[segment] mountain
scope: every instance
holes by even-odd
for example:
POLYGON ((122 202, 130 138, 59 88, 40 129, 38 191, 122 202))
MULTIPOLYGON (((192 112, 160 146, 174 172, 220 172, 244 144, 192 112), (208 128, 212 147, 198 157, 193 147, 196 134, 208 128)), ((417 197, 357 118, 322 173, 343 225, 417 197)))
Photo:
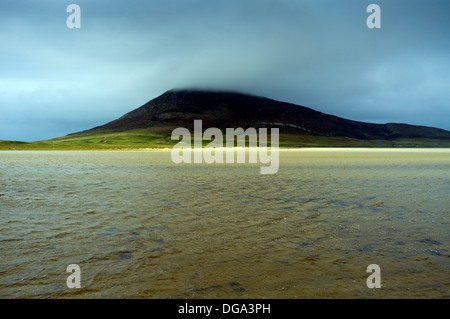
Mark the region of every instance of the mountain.
MULTIPOLYGON (((203 119, 203 130, 209 127, 218 127, 224 132, 227 127, 257 128, 262 127, 276 127, 280 128, 279 147, 441 147, 450 148, 450 132, 437 128, 394 123, 377 124, 355 121, 324 113, 303 106, 282 102, 267 98, 234 92, 197 90, 170 90, 115 120, 88 130, 48 140, 29 143, 5 141, 0 141, 0 149, 132 149, 169 148, 179 142, 171 139, 171 132, 178 127, 184 127, 193 130, 194 119, 203 119)), ((204 140, 205 145, 209 142, 204 140)))
POLYGON ((234 92, 193 90, 170 90, 136 109, 111 122, 94 128, 88 131, 124 131, 128 130, 161 127, 183 127, 192 128, 194 119, 203 119, 203 128, 216 127, 223 129, 229 127, 280 127, 280 133, 309 135, 329 137, 343 137, 364 140, 391 140, 401 138, 417 138, 450 139, 450 132, 442 129, 437 128, 394 123, 382 124, 377 124, 355 121, 319 112, 307 107, 278 101, 267 98, 234 92))

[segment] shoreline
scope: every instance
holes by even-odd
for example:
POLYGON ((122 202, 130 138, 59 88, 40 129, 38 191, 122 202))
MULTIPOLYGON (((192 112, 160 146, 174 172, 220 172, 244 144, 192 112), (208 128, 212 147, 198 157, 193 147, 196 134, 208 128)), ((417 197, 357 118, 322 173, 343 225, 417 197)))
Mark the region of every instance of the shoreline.
MULTIPOLYGON (((327 150, 331 151, 334 150, 346 151, 357 150, 371 150, 375 151, 380 150, 390 150, 394 151, 403 150, 450 150, 450 147, 356 147, 328 146, 320 147, 314 146, 308 147, 278 147, 278 151, 304 151, 311 150, 309 151, 320 150, 324 151, 327 150)), ((20 147, 18 148, 4 148, 0 147, 0 151, 14 152, 15 151, 123 151, 172 151, 172 148, 165 147, 163 148, 135 148, 131 147, 123 148, 25 148, 20 147)), ((252 149, 255 150, 264 149, 259 147, 254 148, 244 147, 246 148, 238 147, 234 147, 233 150, 244 150, 248 151, 252 149)), ((202 147, 201 151, 212 149, 208 147, 202 147)), ((190 151, 199 151, 199 149, 192 147, 190 151)), ((216 148, 217 150, 226 150, 226 147, 216 148)), ((270 152, 271 147, 267 147, 270 152)))

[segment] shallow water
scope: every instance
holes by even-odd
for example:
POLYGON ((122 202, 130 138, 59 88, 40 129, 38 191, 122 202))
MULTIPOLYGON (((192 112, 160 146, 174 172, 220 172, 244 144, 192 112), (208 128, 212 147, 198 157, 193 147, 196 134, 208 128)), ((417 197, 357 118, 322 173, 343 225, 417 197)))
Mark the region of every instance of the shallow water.
POLYGON ((280 151, 280 169, 275 175, 260 175, 260 164, 173 164, 168 151, 0 151, 0 298, 450 298, 450 197, 450 150, 440 149, 419 150, 405 149, 302 149, 280 151), (366 284, 368 264, 378 264, 381 269, 381 289, 369 289, 366 284), (77 263, 81 269, 81 289, 68 289, 66 266, 77 263))

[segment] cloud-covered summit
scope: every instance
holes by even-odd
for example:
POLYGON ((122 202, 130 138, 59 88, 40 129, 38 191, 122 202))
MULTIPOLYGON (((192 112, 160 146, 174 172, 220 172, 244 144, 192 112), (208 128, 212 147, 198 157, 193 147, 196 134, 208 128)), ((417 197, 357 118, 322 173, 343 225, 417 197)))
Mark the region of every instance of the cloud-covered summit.
POLYGON ((90 128, 118 117, 170 89, 190 87, 240 91, 312 107, 320 111, 356 120, 379 123, 402 122, 450 129, 450 21, 447 16, 450 5, 446 0, 416 1, 373 1, 381 6, 382 29, 368 29, 366 23, 368 2, 358 0, 338 1, 243 0, 237 1, 179 0, 123 1, 75 1, 81 8, 81 29, 69 29, 66 25, 68 3, 57 1, 7 1, 0 3, 0 60, 2 64, 0 74, 0 139, 26 140, 30 141, 55 137, 90 128))

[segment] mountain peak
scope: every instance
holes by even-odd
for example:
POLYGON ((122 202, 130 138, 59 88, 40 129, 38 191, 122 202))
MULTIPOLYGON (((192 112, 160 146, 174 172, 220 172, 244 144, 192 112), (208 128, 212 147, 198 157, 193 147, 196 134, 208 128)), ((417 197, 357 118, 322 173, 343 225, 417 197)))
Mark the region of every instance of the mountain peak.
POLYGON ((205 127, 217 127, 223 129, 227 127, 280 127, 280 133, 306 134, 364 139, 424 138, 431 138, 450 139, 450 132, 441 129, 403 124, 375 124, 350 120, 327 114, 302 106, 243 93, 230 91, 195 89, 172 89, 155 98, 138 108, 127 113, 118 119, 91 130, 117 130, 121 131, 162 126, 191 128, 195 119, 201 119, 205 127))

